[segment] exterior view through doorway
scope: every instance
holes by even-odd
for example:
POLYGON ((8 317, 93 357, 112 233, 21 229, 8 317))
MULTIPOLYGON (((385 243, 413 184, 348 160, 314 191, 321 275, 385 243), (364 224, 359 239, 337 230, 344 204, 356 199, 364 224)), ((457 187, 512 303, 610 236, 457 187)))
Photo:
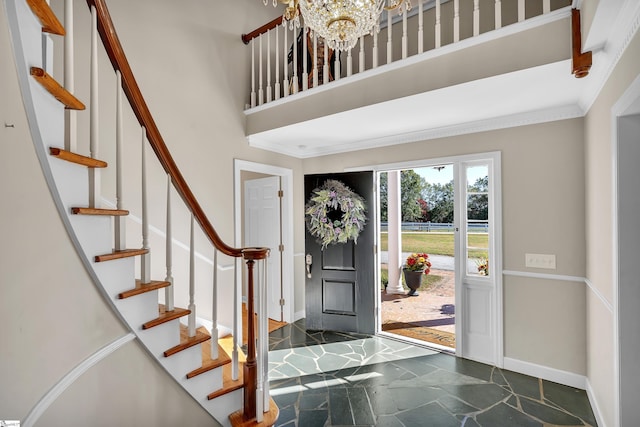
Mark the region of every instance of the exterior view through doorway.
POLYGON ((429 346, 467 358, 502 367, 503 345, 501 259, 501 234, 500 153, 493 152, 375 166, 379 190, 378 235, 379 247, 378 330, 380 334, 429 346), (411 259, 427 258, 428 274, 423 275, 417 297, 409 296, 402 268, 415 263, 411 259))

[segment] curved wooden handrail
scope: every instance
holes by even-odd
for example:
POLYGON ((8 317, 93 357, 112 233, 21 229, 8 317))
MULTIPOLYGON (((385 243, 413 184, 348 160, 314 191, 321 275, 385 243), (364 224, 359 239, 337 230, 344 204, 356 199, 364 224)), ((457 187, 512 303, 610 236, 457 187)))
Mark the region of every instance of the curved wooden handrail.
POLYGON ((269 22, 247 34, 242 34, 241 38, 245 45, 249 43, 253 39, 270 30, 282 24, 283 17, 280 16, 269 22))
MULTIPOLYGON (((116 32, 104 0, 87 0, 88 7, 96 7, 98 27, 98 31, 105 49, 114 69, 121 72, 123 90, 140 125, 145 127, 148 140, 163 168, 169 174, 178 193, 194 216, 204 232, 215 247, 224 254, 234 257, 245 257, 245 250, 241 248, 235 248, 228 245, 220 238, 187 184, 169 151, 160 133, 150 112, 134 76, 116 32)), ((258 252, 263 252, 265 257, 269 250, 262 247, 258 252)), ((252 248, 251 253, 256 251, 252 248)))

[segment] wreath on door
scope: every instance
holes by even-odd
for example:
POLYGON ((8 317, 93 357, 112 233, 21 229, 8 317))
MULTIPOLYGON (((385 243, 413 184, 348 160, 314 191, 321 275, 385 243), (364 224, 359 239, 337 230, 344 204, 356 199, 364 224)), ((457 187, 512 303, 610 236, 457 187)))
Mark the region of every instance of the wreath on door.
POLYGON ((366 206, 363 198, 341 182, 336 180, 326 180, 323 185, 313 190, 312 195, 305 207, 305 219, 307 229, 322 247, 323 251, 329 244, 345 243, 352 240, 357 244, 357 239, 366 224, 366 206))

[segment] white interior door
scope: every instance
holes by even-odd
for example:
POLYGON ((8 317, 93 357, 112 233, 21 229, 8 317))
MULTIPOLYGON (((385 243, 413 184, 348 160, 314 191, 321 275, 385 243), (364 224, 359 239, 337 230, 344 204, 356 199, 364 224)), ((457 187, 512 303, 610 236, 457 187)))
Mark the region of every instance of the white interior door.
POLYGON ((483 158, 475 160, 462 161, 456 165, 456 193, 455 197, 456 225, 456 306, 461 308, 456 323, 456 335, 461 338, 456 352, 459 356, 495 365, 501 366, 502 344, 500 337, 502 324, 500 278, 501 265, 498 245, 500 232, 499 173, 499 154, 491 158, 483 158))
POLYGON ((280 187, 280 176, 269 177, 244 181, 244 246, 268 247, 271 251, 268 261, 268 275, 267 280, 268 298, 267 303, 268 317, 282 322, 282 308, 279 302, 283 299, 282 292, 282 254, 280 250, 281 244, 281 210, 279 193, 280 187))

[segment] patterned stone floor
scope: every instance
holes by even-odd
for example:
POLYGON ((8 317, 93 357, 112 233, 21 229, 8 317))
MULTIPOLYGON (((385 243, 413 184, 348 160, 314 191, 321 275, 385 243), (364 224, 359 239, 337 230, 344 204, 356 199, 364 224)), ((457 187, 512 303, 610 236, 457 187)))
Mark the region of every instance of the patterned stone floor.
POLYGON ((292 427, 337 426, 462 426, 466 427, 569 426, 596 426, 593 414, 584 391, 428 350, 385 338, 332 332, 305 331, 304 319, 271 333, 269 360, 271 393, 280 408, 280 416, 276 425, 292 427))

